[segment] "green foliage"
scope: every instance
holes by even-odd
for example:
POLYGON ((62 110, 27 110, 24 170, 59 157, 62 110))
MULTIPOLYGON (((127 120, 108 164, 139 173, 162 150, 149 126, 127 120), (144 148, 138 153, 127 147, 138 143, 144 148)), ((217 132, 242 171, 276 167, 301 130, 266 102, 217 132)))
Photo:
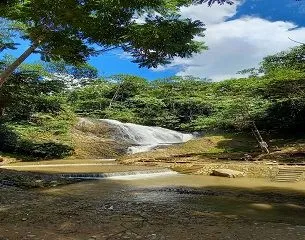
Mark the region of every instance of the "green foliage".
POLYGON ((86 63, 87 64, 82 64, 75 66, 70 65, 63 61, 59 61, 55 62, 54 61, 44 64, 45 69, 50 73, 64 74, 73 76, 75 78, 79 79, 83 78, 87 78, 94 79, 98 77, 98 70, 94 67, 86 63))
POLYGON ((115 105, 111 107, 113 108, 106 108, 104 111, 100 112, 101 117, 111 119, 115 119, 124 122, 139 122, 137 114, 135 113, 133 109, 130 109, 121 105, 117 104, 113 104, 115 105))
POLYGON ((123 50, 130 53, 135 59, 133 62, 138 63, 140 67, 146 66, 155 68, 159 65, 164 65, 169 63, 175 57, 191 57, 194 53, 198 53, 203 50, 206 49, 202 43, 193 41, 194 36, 202 36, 203 29, 203 24, 199 21, 192 21, 189 19, 180 20, 181 16, 177 15, 178 16, 173 16, 169 19, 162 17, 156 17, 153 19, 147 19, 145 24, 140 25, 138 24, 134 24, 130 27, 130 31, 127 37, 129 41, 129 44, 123 46, 123 50))
POLYGON ((26 120, 30 118, 32 114, 36 113, 36 112, 53 113, 55 114, 61 111, 61 105, 65 100, 58 94, 63 90, 64 86, 62 82, 50 80, 51 81, 42 81, 37 73, 33 72, 22 72, 11 76, 10 81, 6 84, 0 90, 0 107, 1 115, 7 119, 16 120, 26 120))
POLYGON ((304 131, 303 121, 305 114, 304 106, 305 100, 305 75, 298 72, 291 72, 291 70, 281 70, 270 75, 259 77, 251 77, 244 79, 237 79, 214 83, 190 77, 182 78, 177 77, 150 82, 141 80, 140 86, 134 76, 120 76, 120 81, 114 82, 110 80, 97 81, 93 84, 76 90, 71 93, 73 101, 71 101, 77 112, 83 115, 101 118, 113 118, 123 121, 155 126, 161 126, 173 129, 189 131, 201 131, 207 129, 215 129, 244 131, 250 128, 252 121, 255 121, 260 129, 279 131, 295 130, 304 131))
MULTIPOLYGON (((0 151, 5 152, 11 153, 23 156, 26 158, 52 159, 53 158, 62 158, 71 155, 73 152, 73 147, 68 144, 63 144, 62 142, 50 141, 50 137, 47 137, 46 141, 40 141, 44 139, 35 139, 29 138, 29 135, 34 134, 37 136, 42 135, 44 131, 41 127, 24 124, 17 124, 13 125, 9 124, 3 124, 3 122, 0 126, 0 151)), ((50 133, 47 134, 50 135, 50 133)))
POLYGON ((192 0, 126 0, 122 1, 108 0, 92 0, 86 1, 64 0, 33 0, 21 1, 0 2, 0 18, 15 22, 14 27, 19 29, 25 39, 29 39, 32 43, 39 44, 37 51, 41 54, 42 60, 47 61, 53 60, 57 61, 61 60, 73 64, 85 63, 88 57, 96 55, 117 47, 129 53, 140 66, 152 67, 169 63, 175 57, 189 57, 193 54, 205 49, 203 43, 195 40, 195 36, 200 36, 204 30, 202 22, 189 19, 184 19, 179 14, 180 7, 192 4, 192 0), (143 21, 135 21, 135 17, 143 19, 143 21), (92 45, 96 44, 95 49, 92 45))
MULTIPOLYGON (((70 134, 71 127, 75 123, 76 115, 81 116, 116 119, 122 121, 154 126, 159 126, 186 131, 226 130, 233 131, 248 131, 254 120, 259 129, 281 133, 305 133, 305 73, 295 67, 286 65, 280 66, 276 61, 269 64, 264 76, 254 74, 247 78, 230 80, 219 82, 214 82, 189 76, 185 77, 175 77, 151 81, 136 76, 126 75, 118 75, 103 79, 90 79, 84 84, 69 85, 48 73, 47 80, 41 77, 46 71, 47 67, 36 65, 24 65, 12 76, 10 80, 0 91, 1 128, 0 135, 0 150, 34 157, 47 158, 57 158, 66 156, 74 152, 70 134)), ((49 67, 64 74, 74 68, 61 62, 49 67)), ((94 75, 94 70, 88 66, 80 66, 77 71, 80 77, 94 75)), ((290 56, 290 52, 284 53, 290 56)), ((262 66, 266 63, 264 59, 262 66)))
POLYGON ((281 70, 286 69, 294 70, 304 72, 305 62, 305 45, 301 45, 290 49, 291 50, 281 52, 271 56, 265 57, 261 64, 262 71, 267 74, 272 74, 272 72, 276 72, 281 69, 281 70))
POLYGON ((71 126, 75 123, 75 117, 74 113, 67 104, 67 100, 65 95, 66 87, 62 81, 50 79, 44 80, 40 75, 45 72, 44 67, 38 64, 25 64, 20 67, 17 73, 12 75, 9 82, 0 89, 0 108, 1 112, 0 123, 0 151, 24 156, 34 158, 60 158, 73 154, 73 148, 70 135, 71 126))
POLYGON ((140 77, 129 75, 114 75, 109 79, 107 80, 116 84, 116 85, 112 87, 112 89, 108 94, 108 96, 113 98, 113 96, 116 97, 112 100, 120 101, 124 101, 137 95, 146 90, 149 84, 147 83, 146 79, 140 77))
POLYGON ((0 18, 0 53, 5 50, 8 49, 15 50, 17 46, 15 45, 18 45, 14 43, 13 39, 15 35, 13 31, 11 30, 10 25, 11 27, 11 22, 7 20, 3 19, 0 18))

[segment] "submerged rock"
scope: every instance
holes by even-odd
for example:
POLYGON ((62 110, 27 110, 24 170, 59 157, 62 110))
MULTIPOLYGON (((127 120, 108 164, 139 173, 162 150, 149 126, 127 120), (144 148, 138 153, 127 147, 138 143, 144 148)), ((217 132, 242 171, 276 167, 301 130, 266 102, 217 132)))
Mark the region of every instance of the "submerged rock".
POLYGON ((245 173, 244 172, 228 169, 215 169, 217 170, 213 170, 212 175, 215 176, 225 177, 232 178, 241 177, 245 176, 245 173))

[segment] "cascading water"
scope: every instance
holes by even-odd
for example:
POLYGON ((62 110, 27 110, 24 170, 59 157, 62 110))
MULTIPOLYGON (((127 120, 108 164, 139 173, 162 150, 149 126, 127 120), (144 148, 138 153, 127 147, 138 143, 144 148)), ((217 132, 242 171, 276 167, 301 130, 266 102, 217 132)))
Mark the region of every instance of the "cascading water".
POLYGON ((184 134, 177 131, 166 129, 167 128, 146 126, 130 123, 123 123, 116 120, 104 119, 99 120, 108 124, 118 130, 118 137, 129 143, 134 146, 128 148, 128 152, 132 154, 136 153, 149 151, 157 147, 161 146, 181 143, 186 142, 194 138, 193 134, 184 134))

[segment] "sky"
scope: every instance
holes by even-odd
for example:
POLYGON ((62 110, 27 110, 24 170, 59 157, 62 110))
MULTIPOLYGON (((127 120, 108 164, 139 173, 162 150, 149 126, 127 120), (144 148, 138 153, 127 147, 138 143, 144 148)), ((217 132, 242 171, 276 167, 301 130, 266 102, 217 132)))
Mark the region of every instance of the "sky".
MULTIPOLYGON (((219 81, 230 78, 241 77, 237 72, 241 70, 258 66, 259 62, 266 56, 282 51, 286 50, 298 44, 288 39, 290 38, 305 43, 305 1, 298 2, 294 0, 236 0, 236 4, 220 6, 216 4, 211 7, 204 5, 185 7, 181 9, 182 16, 200 20, 204 22, 206 26, 205 36, 202 40, 205 42, 209 49, 188 59, 175 58, 171 64, 154 69, 140 68, 136 64, 132 63, 130 58, 120 50, 116 50, 97 57, 90 58, 89 63, 97 68, 100 76, 109 76, 115 74, 131 74, 141 76, 151 80, 177 75, 180 76, 192 75, 198 77, 211 79, 214 81, 219 81)), ((16 56, 28 47, 26 42, 20 42, 21 44, 17 51, 7 52, 16 56)), ((39 56, 32 55, 27 61, 30 62, 39 60, 39 56)))

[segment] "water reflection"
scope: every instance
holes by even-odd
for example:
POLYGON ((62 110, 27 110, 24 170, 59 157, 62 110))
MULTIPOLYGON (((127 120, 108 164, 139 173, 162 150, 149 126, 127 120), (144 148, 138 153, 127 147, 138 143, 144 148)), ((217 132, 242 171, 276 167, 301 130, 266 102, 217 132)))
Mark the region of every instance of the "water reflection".
POLYGON ((305 225, 305 184, 304 182, 294 183, 280 183, 274 182, 264 179, 252 179, 246 178, 232 179, 204 176, 174 175, 170 176, 161 176, 153 178, 134 179, 124 180, 98 180, 86 182, 46 191, 47 194, 75 197, 81 199, 85 199, 89 202, 108 202, 116 210, 120 212, 123 205, 130 204, 143 205, 148 204, 169 206, 178 209, 185 209, 190 215, 199 216, 208 216, 212 215, 218 217, 231 218, 232 216, 240 218, 255 219, 261 221, 270 221, 290 223, 305 225))

